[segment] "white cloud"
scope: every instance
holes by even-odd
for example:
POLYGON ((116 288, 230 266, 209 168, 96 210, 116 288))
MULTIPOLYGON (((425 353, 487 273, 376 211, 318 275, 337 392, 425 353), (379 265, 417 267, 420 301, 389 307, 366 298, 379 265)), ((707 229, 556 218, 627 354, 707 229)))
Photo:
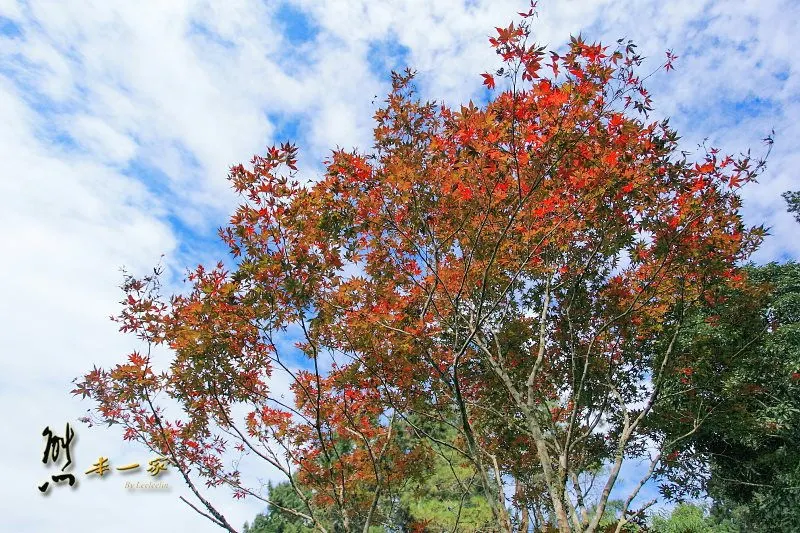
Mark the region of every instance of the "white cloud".
POLYGON ((111 163, 123 163, 132 159, 136 151, 136 145, 132 139, 116 130, 105 121, 93 116, 78 116, 71 118, 66 128, 74 139, 80 144, 88 149, 93 157, 101 161, 107 161, 111 163))
MULTIPOLYGON (((419 82, 424 97, 454 103, 482 95, 479 73, 500 66, 486 39, 497 25, 506 25, 525 2, 400 1, 391 3, 299 0, 291 6, 306 16, 317 33, 301 43, 281 33, 277 5, 249 0, 217 2, 0 1, 0 15, 20 29, 0 36, 0 221, 5 229, 0 239, 1 343, 3 350, 0 401, 7 418, 1 454, 7 478, 1 495, 8 506, 6 522, 13 531, 37 531, 58 527, 80 531, 216 530, 177 501, 178 488, 170 494, 126 494, 119 481, 84 482, 77 492, 59 488, 47 499, 34 489, 44 471, 40 462, 43 427, 77 419, 89 405, 69 398, 69 380, 92 367, 116 362, 134 346, 106 318, 118 311, 119 265, 140 273, 150 269, 164 252, 169 266, 180 272, 185 264, 205 259, 208 252, 180 244, 191 236, 169 222, 176 219, 204 239, 223 223, 236 200, 224 178, 229 166, 262 151, 277 133, 267 116, 281 116, 299 123, 303 175, 312 174, 333 146, 370 148, 374 94, 381 100, 388 89, 388 73, 375 71, 371 45, 388 41, 407 50, 406 62, 420 71, 419 82)), ((778 135, 767 175, 744 194, 747 222, 766 222, 774 231, 756 258, 800 257, 800 241, 790 237, 798 228, 786 212, 779 192, 799 187, 794 174, 800 155, 794 139, 799 137, 798 59, 791 48, 800 18, 800 8, 791 1, 640 1, 620 9, 618 2, 577 1, 543 2, 533 29, 538 41, 559 47, 571 32, 610 43, 623 35, 635 39, 654 67, 669 47, 679 56, 676 73, 655 75, 650 84, 657 110, 672 117, 689 150, 704 137, 729 152, 755 147, 774 125, 778 135), (770 107, 754 108, 756 96, 770 107)), ((75 424, 79 434, 76 461, 82 468, 101 452, 127 459, 137 452, 120 444, 113 431, 91 430, 75 424)), ((235 526, 252 517, 259 504, 224 504, 235 526)))

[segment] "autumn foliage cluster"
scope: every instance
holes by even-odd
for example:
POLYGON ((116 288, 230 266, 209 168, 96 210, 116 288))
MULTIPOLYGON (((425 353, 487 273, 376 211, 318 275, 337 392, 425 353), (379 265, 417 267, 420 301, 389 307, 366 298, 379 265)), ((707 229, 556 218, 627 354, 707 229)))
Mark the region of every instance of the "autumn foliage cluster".
POLYGON ((231 487, 234 496, 268 499, 233 455, 284 473, 303 505, 289 511, 310 527, 322 531, 370 530, 386 522, 401 486, 423 476, 435 457, 447 457, 465 494, 478 494, 491 510, 493 531, 519 531, 548 527, 562 531, 597 531, 624 462, 645 459, 646 477, 625 499, 616 531, 637 520, 643 510, 635 506, 638 489, 680 453, 682 442, 700 427, 711 405, 681 414, 681 432, 664 429, 661 405, 670 398, 692 393, 693 361, 676 342, 694 308, 711 306, 744 279, 738 267, 758 245, 763 231, 742 225, 738 191, 762 170, 759 162, 721 155, 714 148, 688 160, 667 122, 650 121, 651 101, 637 70, 643 60, 628 41, 611 48, 573 38, 564 50, 548 52, 530 43, 527 16, 490 39, 504 67, 482 77, 492 97, 486 105, 467 104, 456 109, 416 99, 411 72, 393 75, 391 94, 375 116, 374 147, 366 153, 336 150, 325 163, 326 173, 311 184, 296 180, 296 149, 286 143, 231 169, 229 180, 243 201, 220 234, 234 259, 190 272, 188 292, 162 297, 158 276, 126 277, 120 327, 142 339, 147 347, 112 369, 95 369, 80 380, 74 392, 97 400, 97 419, 124 425, 126 438, 138 440, 172 459, 196 498, 191 506, 225 529, 236 530, 205 495, 202 485, 231 487), (168 347, 172 358, 156 361, 149 348, 168 347), (277 380, 290 381, 290 394, 277 394, 277 380))

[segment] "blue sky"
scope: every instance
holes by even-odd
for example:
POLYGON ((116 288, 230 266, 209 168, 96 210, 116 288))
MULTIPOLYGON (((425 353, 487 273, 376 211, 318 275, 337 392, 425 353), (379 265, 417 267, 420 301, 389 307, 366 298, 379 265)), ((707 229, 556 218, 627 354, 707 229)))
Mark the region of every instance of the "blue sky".
MULTIPOLYGON (((165 263, 177 280, 186 266, 218 259, 222 251, 215 234, 237 202, 225 178, 229 165, 246 161, 272 143, 293 140, 300 146, 300 175, 308 180, 319 174, 322 159, 335 147, 370 149, 374 96, 381 100, 388 91, 390 68, 416 67, 422 96, 452 104, 486 98, 479 74, 499 66, 487 40, 495 26, 506 25, 527 3, 514 1, 418 1, 300 0, 289 2, 171 0, 167 2, 0 0, 0 217, 6 230, 0 238, 4 259, 0 268, 0 344, 3 348, 0 400, 6 428, 0 455, 6 477, 0 495, 10 511, 4 519, 12 531, 38 531, 65 526, 68 531, 215 530, 178 501, 183 486, 174 478, 170 493, 127 493, 119 479, 90 483, 73 492, 60 490, 43 500, 34 488, 46 472, 39 461, 44 425, 59 427, 80 417, 90 405, 70 398, 71 378, 96 365, 111 365, 136 346, 120 334, 107 317, 118 312, 120 266, 145 273, 165 254, 165 263), (138 520, 120 520, 134 513, 138 520)), ((795 172, 800 166, 800 63, 792 40, 799 34, 800 8, 793 0, 676 1, 542 0, 533 32, 540 43, 559 48, 572 33, 609 43, 623 36, 634 40, 653 68, 670 48, 679 56, 674 73, 656 75, 649 84, 658 116, 670 116, 689 151, 705 138, 725 151, 762 150, 761 139, 774 127, 777 137, 767 173, 743 195, 746 221, 770 225, 772 233, 756 257, 759 262, 800 257, 797 229, 779 193, 800 187, 795 172)), ((75 460, 82 467, 102 454, 121 460, 141 458, 143 451, 120 443, 116 432, 91 430, 74 423, 79 434, 75 460)), ((245 501, 222 505, 234 525, 250 518, 261 506, 245 501)))

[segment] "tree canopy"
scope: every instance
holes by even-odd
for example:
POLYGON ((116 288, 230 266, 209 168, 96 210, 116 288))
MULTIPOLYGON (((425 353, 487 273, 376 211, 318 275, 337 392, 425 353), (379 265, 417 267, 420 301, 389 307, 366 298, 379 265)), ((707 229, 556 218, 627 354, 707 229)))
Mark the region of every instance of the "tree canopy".
POLYGON ((668 466, 669 475, 676 484, 667 487, 667 495, 696 496, 704 492, 715 500, 714 512, 719 516, 733 518, 746 531, 791 531, 800 529, 800 518, 796 510, 800 501, 800 265, 793 261, 783 264, 774 263, 746 268, 747 287, 726 293, 723 303, 698 315, 686 338, 685 351, 692 356, 692 373, 687 377, 693 386, 692 395, 677 396, 668 408, 672 415, 663 426, 680 432, 682 413, 696 411, 704 401, 716 406, 703 425, 691 438, 684 449, 677 451, 668 466))
POLYGON ((530 42, 530 12, 489 39, 504 67, 482 76, 492 98, 483 106, 471 102, 456 109, 417 98, 411 72, 393 73, 391 93, 376 114, 372 151, 333 151, 319 180, 303 184, 296 179, 297 148, 286 143, 231 169, 229 178, 242 203, 219 234, 230 249, 232 265, 199 266, 188 274, 188 292, 163 296, 159 274, 125 277, 120 329, 138 336, 148 347, 111 369, 94 368, 73 390, 98 402, 96 419, 125 425, 125 438, 144 443, 173 461, 196 499, 192 506, 222 528, 237 531, 204 494, 198 482, 231 488, 235 498, 256 498, 293 520, 285 531, 389 530, 401 508, 412 514, 412 527, 457 530, 488 519, 487 531, 625 531, 643 522, 649 504, 635 498, 649 478, 669 475, 670 462, 704 443, 702 429, 725 399, 697 395, 697 379, 712 380, 719 352, 708 352, 698 367, 688 338, 699 316, 726 305, 730 293, 747 289, 747 272, 740 267, 759 244, 765 230, 742 223, 739 192, 764 169, 764 160, 727 156, 712 147, 690 160, 667 121, 650 121, 651 101, 638 70, 643 62, 632 42, 619 41, 614 49, 573 37, 563 51, 548 51, 530 42), (235 461, 225 461, 233 453, 282 473, 288 484, 264 492, 235 461), (625 462, 645 460, 646 472, 609 516, 611 494, 625 462), (441 507, 427 510, 407 500, 408 485, 435 494, 441 507), (277 378, 290 380, 291 400, 276 393, 277 378), (155 361, 153 346, 169 347, 170 359, 155 361))

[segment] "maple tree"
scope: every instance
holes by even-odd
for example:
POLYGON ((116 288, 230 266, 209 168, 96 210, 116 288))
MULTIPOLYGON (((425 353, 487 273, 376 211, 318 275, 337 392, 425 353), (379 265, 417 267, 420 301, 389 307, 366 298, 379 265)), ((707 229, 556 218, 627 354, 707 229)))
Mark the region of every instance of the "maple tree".
POLYGON ((693 308, 715 304, 724 292, 745 282, 739 265, 758 246, 764 229, 745 227, 739 214, 739 190, 763 171, 764 161, 726 156, 711 148, 693 162, 678 150, 678 137, 666 121, 649 121, 651 98, 636 71, 643 61, 631 42, 620 41, 614 50, 573 37, 562 53, 529 44, 531 11, 489 39, 505 66, 482 77, 492 97, 484 107, 470 103, 457 109, 416 98, 412 72, 393 73, 391 93, 377 115, 372 152, 334 150, 320 179, 305 185, 296 180, 297 148, 286 143, 231 169, 229 180, 243 201, 220 234, 234 258, 235 266, 198 267, 188 275, 188 293, 162 297, 158 271, 141 279, 126 274, 120 327, 142 339, 149 349, 108 370, 96 368, 81 379, 73 392, 97 401, 96 420, 125 425, 125 439, 138 440, 172 460, 197 501, 186 503, 221 527, 235 531, 197 484, 232 487, 234 497, 254 497, 320 531, 367 531, 387 521, 405 483, 423 476, 434 461, 449 462, 462 502, 452 510, 456 529, 463 504, 478 491, 488 506, 497 532, 549 527, 562 531, 598 531, 624 462, 645 458, 650 468, 621 505, 615 531, 640 518, 648 504, 631 509, 640 488, 703 423, 709 404, 681 418, 686 431, 669 433, 650 420, 666 399, 661 389, 669 381, 669 396, 691 393, 692 364, 674 350, 693 308), (300 503, 283 508, 227 458, 230 454, 261 461, 284 475, 300 503), (278 376, 290 379, 291 400, 273 391, 278 376), (284 340, 291 334, 306 362, 299 365, 284 340), (157 362, 150 347, 168 347, 173 358, 157 362), (454 434, 443 439, 432 423, 446 424, 454 434))

